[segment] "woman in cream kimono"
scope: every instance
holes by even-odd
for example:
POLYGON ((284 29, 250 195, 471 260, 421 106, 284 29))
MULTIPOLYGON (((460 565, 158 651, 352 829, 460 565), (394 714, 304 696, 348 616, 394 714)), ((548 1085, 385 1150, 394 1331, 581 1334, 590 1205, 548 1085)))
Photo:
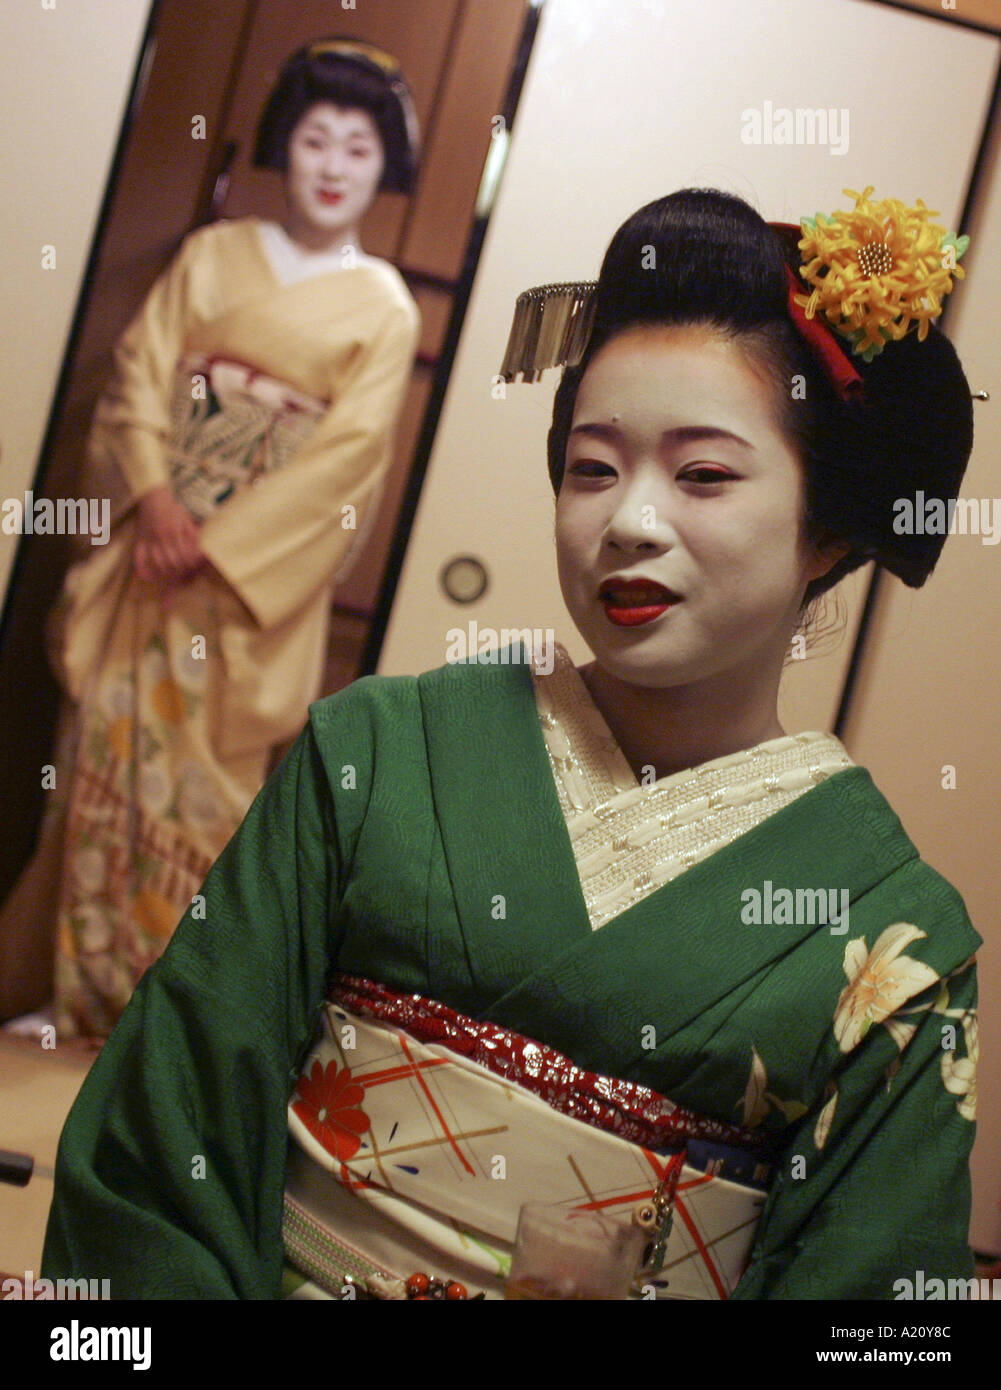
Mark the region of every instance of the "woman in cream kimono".
MULTIPOLYGON (((636 1296, 700 1299, 889 1299, 966 1282, 978 1042, 975 952, 980 942, 958 893, 921 858, 871 777, 830 733, 783 730, 775 711, 790 640, 817 596, 870 557, 916 587, 931 573, 945 537, 896 533, 892 498, 956 495, 972 444, 970 390, 952 347, 938 330, 906 333, 912 315, 952 288, 927 209, 858 197, 855 211, 793 229, 771 226, 730 194, 685 189, 638 211, 615 233, 595 292, 569 287, 565 322, 553 286, 520 303, 506 373, 567 362, 548 437, 558 565, 566 607, 595 656, 579 670, 559 646, 554 665, 524 643, 412 677, 371 677, 311 706, 309 722, 204 882, 204 919, 191 909, 89 1073, 62 1137, 43 1265, 47 1277, 110 1277, 114 1297, 275 1299, 283 1287, 298 1297, 503 1297, 523 1205, 541 1201, 576 1223, 598 1213, 638 1240, 636 1296)), ((513 1280, 521 1297, 592 1297, 570 1274, 538 1268, 513 1280)))
POLYGON ((408 192, 414 173, 416 135, 409 95, 392 59, 367 45, 335 40, 301 50, 286 66, 262 116, 254 162, 283 171, 288 209, 285 226, 252 218, 211 224, 190 234, 117 346, 114 379, 97 407, 87 454, 90 490, 112 499, 113 538, 70 571, 52 621, 53 660, 72 704, 62 721, 57 773, 58 816, 50 814, 42 849, 62 857, 56 965, 56 1020, 60 1035, 108 1033, 143 972, 159 953, 266 776, 272 749, 298 731, 322 678, 333 590, 371 524, 416 346, 418 311, 396 268, 361 251, 358 225, 380 189, 408 192))

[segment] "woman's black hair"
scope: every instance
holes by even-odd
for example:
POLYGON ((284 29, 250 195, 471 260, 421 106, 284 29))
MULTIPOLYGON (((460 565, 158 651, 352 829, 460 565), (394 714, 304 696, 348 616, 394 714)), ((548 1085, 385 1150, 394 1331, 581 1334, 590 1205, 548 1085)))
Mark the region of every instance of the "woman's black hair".
POLYGON ((263 110, 257 132, 253 160, 254 166, 286 170, 289 140, 298 122, 311 106, 321 101, 369 112, 379 130, 386 162, 378 190, 405 193, 412 192, 417 163, 416 128, 411 99, 402 74, 388 72, 359 52, 341 53, 322 51, 322 41, 297 50, 286 63, 263 110))
POLYGON ((786 264, 798 271, 798 261, 773 229, 741 198, 716 190, 685 189, 646 205, 619 227, 606 253, 599 278, 593 328, 581 364, 565 370, 557 391, 548 441, 549 469, 554 491, 559 492, 577 389, 593 354, 615 334, 634 324, 708 324, 743 346, 765 366, 774 385, 780 423, 802 458, 806 480, 806 533, 813 542, 837 539, 851 547, 827 574, 807 585, 804 608, 842 577, 871 559, 878 561, 912 587, 920 587, 931 573, 946 535, 897 533, 893 525, 904 513, 893 504, 923 491, 925 499, 956 497, 972 447, 973 425, 970 389, 952 345, 934 326, 923 343, 912 333, 888 346, 869 363, 850 357, 865 383, 863 400, 842 402, 788 316, 786 264), (806 388, 794 390, 793 377, 801 377, 806 388))

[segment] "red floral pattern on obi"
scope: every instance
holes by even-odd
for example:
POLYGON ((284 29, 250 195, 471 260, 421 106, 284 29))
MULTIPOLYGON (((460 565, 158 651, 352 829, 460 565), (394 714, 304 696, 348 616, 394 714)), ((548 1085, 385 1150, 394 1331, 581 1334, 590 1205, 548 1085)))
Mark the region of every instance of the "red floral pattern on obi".
POLYGON ((318 1060, 313 1063, 309 1076, 303 1073, 297 1082, 296 1097, 292 1102, 292 1109, 324 1149, 342 1162, 350 1161, 361 1147, 361 1135, 370 1129, 370 1119, 359 1106, 364 1099, 364 1086, 353 1080, 349 1067, 339 1068, 334 1060, 324 1068, 318 1060))
POLYGON ((529 1089, 555 1109, 649 1149, 675 1150, 689 1138, 763 1151, 762 1135, 688 1110, 645 1086, 581 1069, 557 1050, 491 1022, 478 1020, 460 1014, 439 1001, 414 994, 405 995, 374 981, 337 972, 332 979, 328 1003, 402 1028, 422 1042, 441 1044, 475 1061, 494 1073, 529 1089))

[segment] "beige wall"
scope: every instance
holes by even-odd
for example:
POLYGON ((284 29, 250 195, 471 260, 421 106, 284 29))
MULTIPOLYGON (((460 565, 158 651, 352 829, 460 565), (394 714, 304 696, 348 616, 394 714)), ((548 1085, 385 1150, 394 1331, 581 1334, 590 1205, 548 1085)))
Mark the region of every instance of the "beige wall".
MULTIPOLYGON (((0 496, 17 498, 30 488, 141 41, 150 8, 149 0, 49 0, 53 8, 43 8, 41 0, 0 5, 0 127, 4 133, 4 195, 0 202, 0 295, 4 316, 0 347, 0 496), (56 268, 42 270, 42 246, 55 246, 56 268)), ((0 533, 0 602, 5 592, 19 537, 0 533)))
MULTIPOLYGON (((915 592, 888 575, 882 592, 847 740, 854 759, 868 766, 878 786, 893 804, 923 857, 959 888, 985 944, 979 954, 980 1000, 980 1048, 978 1135, 973 1160, 975 1199, 973 1238, 984 1250, 1001 1251, 1001 907, 999 901, 1001 729, 997 715, 1001 678, 1001 545, 984 544, 979 535, 950 535, 936 571, 923 589, 915 592), (955 767, 955 790, 943 788, 943 768, 955 767)), ((964 260, 969 279, 957 293, 949 330, 973 389, 988 389, 991 402, 975 402, 975 448, 961 494, 964 498, 993 499, 1001 511, 1001 356, 998 349, 998 325, 1001 321, 1001 275, 996 257, 1001 243, 1001 126, 995 129, 981 197, 969 231, 972 244, 964 260)))

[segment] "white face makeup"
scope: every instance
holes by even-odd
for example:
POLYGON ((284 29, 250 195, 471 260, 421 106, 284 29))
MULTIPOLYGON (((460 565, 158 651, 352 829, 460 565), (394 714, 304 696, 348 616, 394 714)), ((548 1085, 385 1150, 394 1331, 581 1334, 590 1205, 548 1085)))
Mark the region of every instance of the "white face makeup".
POLYGON ((774 420, 773 386, 736 345, 703 326, 643 325, 625 330, 592 358, 577 395, 556 513, 557 558, 561 588, 571 615, 602 668, 616 678, 639 686, 663 688, 722 681, 739 702, 741 682, 760 678, 763 661, 781 669, 806 584, 834 562, 813 552, 800 537, 805 485, 799 460, 774 420), (647 579, 670 590, 677 600, 662 606, 668 595, 636 591, 604 601, 598 595, 611 577, 647 579))
POLYGON ((313 246, 354 237, 359 223, 375 197, 385 163, 384 151, 377 124, 368 112, 355 108, 344 108, 322 101, 306 111, 292 132, 289 143, 285 188, 289 209, 289 234, 313 246))

